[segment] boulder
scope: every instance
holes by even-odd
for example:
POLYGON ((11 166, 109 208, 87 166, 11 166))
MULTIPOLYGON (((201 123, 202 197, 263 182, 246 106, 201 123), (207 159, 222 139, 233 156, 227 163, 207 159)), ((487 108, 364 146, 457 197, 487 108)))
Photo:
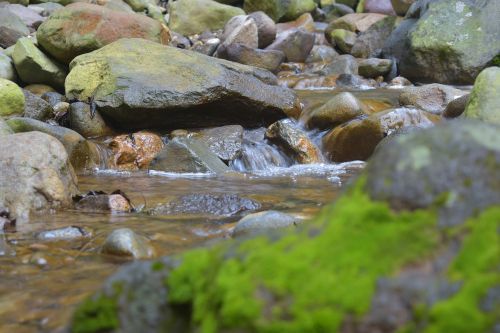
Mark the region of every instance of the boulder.
POLYGON ((86 103, 80 102, 75 102, 70 105, 69 111, 69 115, 68 119, 70 128, 82 135, 84 138, 99 137, 113 134, 113 130, 107 125, 98 111, 92 113, 90 105, 86 103))
POLYGON ((465 112, 465 118, 478 119, 487 122, 498 124, 500 124, 500 97, 499 93, 500 89, 500 67, 491 67, 482 71, 477 78, 470 96, 465 112))
POLYGON ((1 49, 0 52, 0 79, 4 79, 15 82, 17 78, 17 75, 12 59, 8 56, 1 52, 1 49))
POLYGON ((52 125, 34 119, 17 117, 13 117, 7 121, 8 125, 17 133, 24 132, 39 131, 51 135, 60 141, 63 145, 67 152, 68 158, 74 168, 78 171, 86 170, 94 168, 100 163, 100 157, 95 144, 84 139, 81 135, 74 131, 64 127, 52 125))
POLYGON ((359 74, 367 78, 376 78, 380 76, 384 76, 390 72, 392 68, 393 64, 393 60, 387 59, 370 58, 368 59, 363 59, 358 62, 358 70, 359 74))
POLYGON ((399 21, 395 16, 388 16, 370 26, 367 30, 359 34, 351 50, 352 55, 358 58, 373 58, 380 57, 386 40, 387 40, 397 25, 399 21))
POLYGON ((56 12, 40 26, 37 32, 37 39, 40 46, 57 60, 67 64, 76 56, 96 50, 121 38, 140 38, 163 44, 167 44, 170 40, 170 34, 167 28, 158 21, 139 14, 116 11, 101 6, 84 3, 73 3, 56 12))
POLYGON ((45 18, 40 15, 34 10, 30 8, 20 4, 10 4, 4 7, 13 14, 21 19, 22 22, 34 32, 39 26, 45 19, 45 18))
POLYGON ((341 55, 333 59, 331 62, 326 64, 322 69, 316 72, 317 74, 324 75, 330 75, 334 74, 338 75, 343 74, 358 74, 358 63, 356 59, 351 55, 345 54, 346 55, 341 55))
POLYGON ((238 237, 272 232, 278 230, 297 226, 301 221, 301 220, 291 215, 277 211, 271 211, 264 211, 247 215, 237 222, 233 232, 233 236, 238 237))
POLYGON ((335 162, 344 162, 358 160, 367 160, 373 153, 378 143, 385 137, 390 135, 398 129, 411 126, 428 127, 434 125, 424 112, 416 109, 400 108, 396 109, 391 109, 368 116, 352 120, 330 131, 323 139, 323 147, 328 157, 335 162))
POLYGON ((230 170, 210 149, 204 142, 189 138, 183 138, 179 137, 174 139, 167 143, 163 149, 152 161, 149 168, 151 170, 172 173, 205 173, 222 174, 230 170))
POLYGON ((21 88, 11 81, 1 78, 0 79, 0 117, 6 117, 16 115, 21 115, 24 113, 25 101, 24 95, 21 88))
POLYGON ((470 94, 466 94, 451 101, 450 101, 443 112, 443 117, 446 118, 455 118, 461 116, 464 112, 468 103, 470 98, 470 94))
POLYGON ((46 84, 59 89, 63 89, 67 71, 65 67, 49 58, 35 46, 32 40, 28 38, 21 38, 16 42, 12 58, 17 72, 22 81, 31 84, 46 84))
POLYGON ((306 123, 309 128, 331 129, 355 118, 366 114, 365 112, 366 106, 351 93, 347 92, 341 92, 330 99, 323 105, 313 110, 308 116, 306 123))
POLYGON ((312 12, 316 7, 314 0, 245 0, 244 5, 245 12, 263 11, 276 22, 281 21, 288 21, 293 20, 305 13, 312 12))
POLYGON ((440 84, 431 84, 415 87, 407 87, 402 90, 399 99, 400 104, 404 106, 413 106, 434 114, 441 114, 449 103, 453 100, 465 94, 464 91, 448 86, 440 84))
POLYGON ((0 7, 0 47, 7 48, 15 44, 19 38, 29 35, 30 32, 28 28, 20 18, 15 15, 6 8, 0 7))
POLYGON ((76 178, 63 145, 56 139, 46 134, 38 132, 4 135, 0 141, 0 170, 0 207, 7 208, 11 216, 21 221, 28 218, 30 212, 36 212, 47 211, 51 209, 68 207, 72 206, 72 196, 77 193, 76 178))
POLYGON ((206 144, 212 153, 216 154, 221 160, 228 162, 232 161, 239 157, 241 154, 243 139, 243 134, 244 130, 242 126, 238 125, 227 125, 229 126, 218 127, 202 130, 196 138, 206 144))
POLYGON ((350 53, 354 44, 356 43, 357 34, 351 31, 346 30, 342 29, 333 29, 335 30, 328 31, 326 36, 329 41, 334 45, 343 53, 350 53))
POLYGON ((453 84, 472 84, 482 69, 493 63, 494 59, 500 54, 500 27, 497 23, 500 6, 499 1, 482 1, 478 2, 457 0, 440 0, 427 3, 420 0, 414 4, 415 11, 394 31, 384 47, 384 58, 397 58, 401 75, 413 81, 446 83, 453 84))
POLYGON ((154 254, 154 250, 146 237, 138 235, 130 229, 126 228, 121 228, 113 231, 107 238, 101 248, 101 253, 109 255, 131 257, 135 259, 140 259, 151 258, 154 254))
POLYGON ((223 44, 220 46, 226 47, 232 44, 240 44, 248 47, 254 49, 258 47, 258 28, 256 23, 254 19, 248 16, 243 15, 239 15, 230 19, 225 25, 221 39, 223 44))
POLYGON ((307 59, 306 58, 306 63, 313 63, 317 62, 328 63, 335 59, 338 55, 339 55, 337 51, 331 47, 327 45, 314 45, 307 59))
POLYGON ((372 25, 381 20, 387 17, 386 15, 373 13, 355 13, 353 14, 348 14, 330 23, 327 29, 329 31, 336 29, 342 29, 354 32, 363 32, 368 30, 372 25))
POLYGON ((291 29, 279 34, 274 42, 265 49, 268 50, 273 50, 282 51, 285 55, 288 62, 305 62, 308 56, 314 45, 315 37, 313 33, 308 32, 303 29, 291 29))
POLYGON ((304 13, 296 19, 292 21, 284 22, 276 24, 277 34, 283 33, 289 30, 298 29, 302 29, 308 32, 313 33, 316 31, 316 27, 313 16, 309 13, 304 13))
POLYGON ((284 117, 297 114, 301 110, 295 93, 288 89, 275 86, 276 78, 267 71, 222 60, 140 39, 122 39, 96 51, 76 58, 71 64, 71 70, 66 81, 66 93, 68 97, 83 100, 93 97, 99 111, 110 125, 128 129, 202 127, 235 124, 254 126, 261 124, 269 124, 284 117))
POLYGON ((287 59, 284 52, 277 50, 263 50, 254 48, 250 48, 244 45, 238 44, 232 44, 227 46, 219 47, 218 52, 218 57, 235 62, 268 70, 272 72, 278 72, 280 65, 287 59))
POLYGON ((245 13, 242 9, 235 7, 218 3, 212 0, 179 0, 169 3, 169 28, 178 33, 185 35, 191 35, 201 33, 205 31, 212 31, 222 29, 227 22, 233 17, 239 15, 244 15, 245 13))
POLYGON ((299 164, 310 164, 322 162, 322 156, 317 146, 309 138, 306 132, 300 128, 290 119, 284 119, 273 124, 266 130, 266 138, 280 146, 286 151, 290 153, 299 164))
POLYGON ((25 108, 23 116, 29 118, 38 120, 45 121, 49 119, 53 116, 53 109, 51 105, 40 97, 28 91, 23 89, 23 93, 25 97, 25 108))
POLYGON ((249 15, 255 22, 257 26, 258 30, 258 48, 264 48, 271 44, 275 40, 277 31, 276 25, 272 19, 268 15, 261 11, 257 11, 249 14, 249 15))
POLYGON ((164 146, 162 138, 158 135, 154 133, 143 131, 135 133, 115 136, 108 144, 112 151, 112 154, 110 160, 111 167, 121 170, 134 170, 147 169, 152 161, 161 151, 164 146))

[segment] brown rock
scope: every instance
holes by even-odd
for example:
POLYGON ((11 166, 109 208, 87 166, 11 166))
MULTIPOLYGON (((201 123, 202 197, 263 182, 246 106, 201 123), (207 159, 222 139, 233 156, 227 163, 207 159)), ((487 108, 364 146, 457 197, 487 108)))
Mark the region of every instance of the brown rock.
POLYGON ((265 50, 250 48, 244 45, 238 44, 232 44, 218 49, 218 57, 243 64, 266 69, 272 72, 277 72, 281 63, 285 60, 285 55, 282 51, 276 50, 265 50))
POLYGON ((280 23, 276 25, 278 34, 285 32, 289 30, 301 28, 305 30, 306 31, 313 33, 315 32, 315 27, 314 20, 311 14, 309 13, 304 13, 298 18, 296 20, 284 23, 280 23))
POLYGON ((161 137, 156 134, 148 132, 138 132, 128 135, 121 135, 113 138, 109 145, 113 152, 113 154, 110 161, 113 167, 122 170, 131 170, 146 169, 155 156, 163 149, 163 142, 161 137))
POLYGON ((379 21, 385 18, 387 15, 372 13, 355 13, 346 15, 334 21, 330 24, 328 29, 332 30, 335 29, 343 29, 348 30, 354 32, 363 32, 367 30, 374 24, 379 21))
POLYGON ((258 29, 258 48, 264 48, 271 44, 275 40, 277 31, 276 23, 271 19, 268 15, 261 11, 257 11, 259 12, 254 12, 248 15, 255 21, 258 29))
POLYGON ((265 50, 275 50, 282 51, 286 55, 287 61, 292 62, 305 62, 308 56, 314 45, 315 34, 302 29, 295 29, 279 34, 276 40, 270 45, 265 50))

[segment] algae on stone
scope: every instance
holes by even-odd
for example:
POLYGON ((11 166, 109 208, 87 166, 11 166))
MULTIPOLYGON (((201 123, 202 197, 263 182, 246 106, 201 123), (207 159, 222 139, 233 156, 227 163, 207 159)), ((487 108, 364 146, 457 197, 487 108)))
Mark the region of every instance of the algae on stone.
POLYGON ((475 82, 474 87, 471 93, 469 101, 465 111, 465 117, 476 119, 500 125, 500 67, 489 67, 480 73, 475 82))
POLYGON ((14 115, 22 115, 24 112, 25 98, 23 93, 20 87, 13 82, 5 79, 0 78, 0 116, 6 117, 14 115))

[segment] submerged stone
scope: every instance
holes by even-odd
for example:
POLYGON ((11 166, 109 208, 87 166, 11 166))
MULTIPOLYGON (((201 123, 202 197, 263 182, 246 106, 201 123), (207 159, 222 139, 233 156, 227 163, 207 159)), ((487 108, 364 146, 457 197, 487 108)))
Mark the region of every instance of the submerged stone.
POLYGON ((154 254, 154 250, 150 244, 149 240, 145 237, 137 234, 129 228, 121 228, 113 231, 107 238, 101 248, 101 253, 109 255, 129 257, 137 259, 151 258, 154 254))

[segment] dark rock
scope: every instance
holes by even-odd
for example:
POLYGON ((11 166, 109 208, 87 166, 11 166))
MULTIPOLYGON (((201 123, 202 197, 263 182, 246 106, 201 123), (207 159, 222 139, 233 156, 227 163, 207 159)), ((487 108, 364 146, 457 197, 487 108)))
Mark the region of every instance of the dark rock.
POLYGON ((218 57, 228 60, 268 70, 272 72, 277 72, 280 66, 286 59, 285 55, 282 51, 272 50, 253 49, 241 44, 230 44, 232 45, 218 47, 218 57))
POLYGON ((381 56, 385 42, 389 37, 399 21, 395 16, 389 16, 372 25, 369 29, 364 32, 359 34, 351 50, 352 55, 358 58, 376 58, 381 56))
POLYGON ((208 129, 201 131, 197 139, 202 141, 207 145, 211 152, 217 155, 222 160, 228 162, 238 158, 241 154, 244 128, 238 125, 229 125, 227 126, 219 127, 208 129))
POLYGON ((77 102, 70 105, 69 116, 69 124, 71 128, 86 138, 104 136, 109 135, 114 132, 108 127, 97 109, 93 115, 89 104, 81 102, 77 102))
POLYGON ((15 44, 17 40, 23 37, 28 36, 30 32, 26 25, 22 22, 23 21, 7 9, 0 7, 0 47, 7 48, 15 44))
POLYGON ((453 100, 448 103, 444 111, 443 112, 443 117, 448 118, 455 118, 461 116, 465 110, 468 102, 470 98, 470 94, 466 94, 453 100))
POLYGON ((261 11, 257 11, 250 14, 249 15, 255 22, 257 26, 258 30, 258 47, 262 49, 269 45, 275 40, 276 36, 276 24, 268 15, 261 11))
POLYGON ((279 34, 274 42, 265 49, 270 50, 274 50, 281 51, 285 54, 287 61, 292 62, 305 62, 308 56, 314 45, 315 37, 313 33, 308 32, 303 29, 293 29, 279 34))
POLYGON ((77 197, 76 199, 75 208, 87 212, 100 212, 123 213, 127 213, 133 211, 133 207, 130 202, 128 198, 122 194, 118 193, 106 194, 95 193, 91 193, 82 197, 77 197))
POLYGON ((50 104, 41 98, 35 95, 28 91, 23 89, 23 93, 25 97, 25 108, 24 117, 26 117, 38 120, 45 121, 53 116, 53 110, 50 104))

